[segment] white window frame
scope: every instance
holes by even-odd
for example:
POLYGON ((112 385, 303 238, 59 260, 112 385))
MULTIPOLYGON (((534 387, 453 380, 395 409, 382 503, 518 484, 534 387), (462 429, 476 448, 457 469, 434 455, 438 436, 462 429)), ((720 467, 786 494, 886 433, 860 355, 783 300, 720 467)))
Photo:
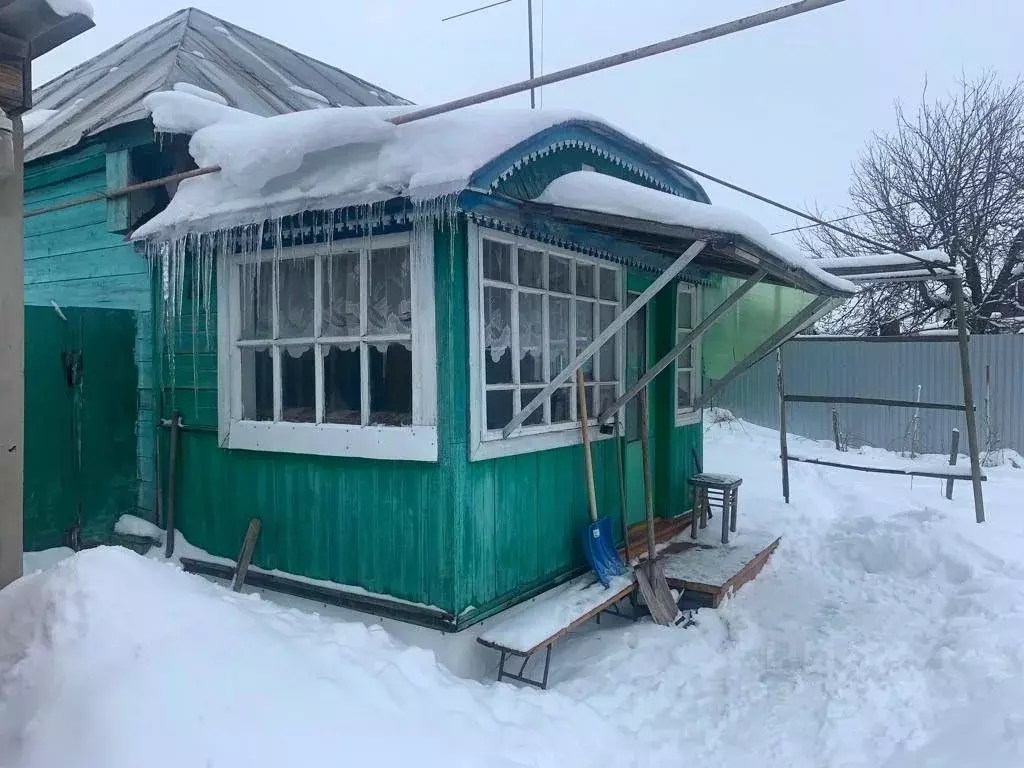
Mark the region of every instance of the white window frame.
MULTIPOLYGON (((330 247, 323 244, 285 248, 277 254, 269 250, 258 256, 229 255, 221 262, 217 271, 218 315, 218 427, 220 447, 232 449, 392 460, 434 462, 438 460, 436 343, 434 293, 433 238, 401 233, 337 241, 330 247), (365 312, 367 277, 367 255, 368 251, 403 246, 410 248, 410 280, 412 327, 412 426, 355 425, 242 420, 241 369, 241 325, 240 266, 257 258, 273 271, 272 292, 277 293, 279 260, 319 256, 315 261, 315 301, 322 295, 322 259, 330 253, 360 251, 361 312, 365 312)), ((323 413, 322 360, 317 354, 317 413, 323 413)), ((364 405, 368 383, 366 355, 362 355, 361 375, 364 405)), ((280 363, 274 354, 275 377, 280 377, 280 363)), ((278 339, 276 315, 272 337, 278 339)), ((275 413, 280 417, 280 403, 275 401, 275 413)))
MULTIPOLYGON (((483 239, 487 239, 513 245, 513 270, 518 268, 515 247, 542 251, 580 263, 597 266, 616 272, 618 299, 615 303, 620 314, 625 305, 626 272, 622 266, 613 263, 471 223, 468 232, 469 356, 470 378, 470 461, 479 461, 582 444, 582 437, 577 415, 575 379, 571 378, 565 386, 571 386, 570 408, 572 420, 558 424, 524 425, 508 438, 502 438, 502 429, 486 430, 485 345, 483 335, 483 298, 485 285, 491 283, 483 278, 483 239)), ((614 337, 618 365, 615 396, 623 395, 625 370, 625 334, 621 332, 614 337)), ((598 431, 595 413, 589 415, 592 442, 609 438, 598 431)), ((570 341, 575 338, 576 312, 570 312, 570 341)), ((513 350, 513 382, 517 381, 519 368, 513 350)), ((513 302, 512 325, 517 323, 516 302, 513 302)), ((599 272, 594 272, 598 285, 595 293, 600 294, 599 272)), ((519 410, 517 399, 513 403, 513 413, 519 410)), ((611 303, 595 299, 598 306, 611 303)), ((526 289, 529 292, 548 293, 547 291, 526 289)), ((550 354, 545 354, 545 365, 549 364, 550 354)), ((595 337, 599 330, 599 323, 595 323, 595 337)), ((576 355, 571 349, 570 359, 576 355)), ((621 412, 615 418, 622 420, 621 412)))
MULTIPOLYGON (((698 324, 702 316, 700 302, 701 293, 696 285, 680 282, 678 285, 676 313, 674 321, 676 325, 675 344, 698 324), (692 311, 690 326, 684 329, 679 325, 678 310, 678 296, 684 294, 690 294, 692 311)), ((700 423, 702 419, 702 410, 690 407, 678 408, 678 377, 686 374, 686 369, 681 368, 678 357, 674 366, 675 378, 673 389, 673 397, 676 411, 675 426, 684 426, 700 423)), ((692 368, 689 370, 691 399, 695 401, 701 394, 702 382, 701 339, 698 339, 691 347, 692 352, 691 357, 692 368)))

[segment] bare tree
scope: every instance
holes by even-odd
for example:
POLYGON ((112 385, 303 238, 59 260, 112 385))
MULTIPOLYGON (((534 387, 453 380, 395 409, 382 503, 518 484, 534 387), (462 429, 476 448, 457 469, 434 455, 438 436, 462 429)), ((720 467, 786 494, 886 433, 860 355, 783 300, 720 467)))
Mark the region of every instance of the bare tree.
MULTIPOLYGON (((924 93, 914 117, 897 105, 895 132, 876 135, 854 166, 850 194, 855 218, 843 223, 849 228, 897 250, 944 248, 963 272, 970 330, 976 333, 999 333, 1024 324, 1024 85, 1019 81, 1005 87, 991 74, 971 82, 964 81, 956 92, 941 101, 929 102, 924 93)), ((938 281, 884 285, 870 288, 823 321, 822 328, 828 332, 871 334, 913 331, 928 327, 953 327, 954 320, 947 287, 938 281)), ((822 227, 800 233, 803 246, 817 256, 840 257, 865 253, 860 242, 822 227)))

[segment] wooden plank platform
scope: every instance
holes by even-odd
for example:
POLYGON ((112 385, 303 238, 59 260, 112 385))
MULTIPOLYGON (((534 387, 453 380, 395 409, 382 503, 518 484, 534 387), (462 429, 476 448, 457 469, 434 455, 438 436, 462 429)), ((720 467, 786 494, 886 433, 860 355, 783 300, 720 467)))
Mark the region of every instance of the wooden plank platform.
POLYGON ((592 572, 543 594, 534 601, 510 610, 506 617, 483 633, 478 639, 479 644, 527 656, 546 646, 551 645, 566 634, 626 597, 636 589, 636 583, 631 574, 615 578, 608 588, 596 580, 592 572))
POLYGON ((660 557, 669 585, 674 588, 699 592, 709 596, 712 607, 717 607, 725 597, 753 579, 758 575, 781 541, 781 537, 758 531, 740 531, 728 545, 722 545, 712 534, 710 525, 698 541, 680 540, 672 543, 663 549, 660 557))
MULTIPOLYGON (((655 518, 655 536, 656 544, 660 545, 672 540, 689 527, 692 517, 691 513, 686 513, 681 516, 669 519, 655 518)), ((630 553, 633 559, 646 555, 647 547, 646 530, 646 522, 641 522, 628 527, 630 553)), ((625 547, 619 547, 619 554, 624 558, 625 547)))

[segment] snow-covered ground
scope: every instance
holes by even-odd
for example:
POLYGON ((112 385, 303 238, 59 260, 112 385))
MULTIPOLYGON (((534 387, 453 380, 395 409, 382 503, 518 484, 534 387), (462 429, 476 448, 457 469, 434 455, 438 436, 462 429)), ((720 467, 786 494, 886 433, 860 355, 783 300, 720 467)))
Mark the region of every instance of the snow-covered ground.
MULTIPOLYGON (((516 766, 889 766, 1024 766, 1024 470, 1008 465, 986 469, 987 525, 975 525, 968 483, 958 482, 952 503, 940 496, 942 481, 864 474, 810 465, 792 466, 792 505, 780 503, 776 433, 736 421, 708 424, 706 468, 743 475, 739 524, 782 533, 784 542, 760 577, 719 611, 701 611, 697 626, 685 630, 607 621, 560 644, 553 655, 552 690, 545 692, 455 678, 426 651, 396 643, 382 630, 319 618, 251 596, 239 596, 164 564, 109 547, 79 554, 0 591, 0 766, 297 766, 365 762, 375 765, 516 766)), ((796 438, 793 448, 815 449, 796 438)))

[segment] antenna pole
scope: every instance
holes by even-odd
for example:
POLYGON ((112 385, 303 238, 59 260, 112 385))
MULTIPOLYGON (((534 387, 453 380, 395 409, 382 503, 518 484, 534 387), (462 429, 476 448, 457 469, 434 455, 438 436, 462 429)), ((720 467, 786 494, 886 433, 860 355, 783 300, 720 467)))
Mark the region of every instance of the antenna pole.
MULTIPOLYGON (((529 60, 529 74, 531 82, 535 77, 534 50, 533 11, 533 0, 527 0, 528 32, 529 60)), ((536 88, 530 87, 530 101, 531 109, 536 109, 536 88)))

